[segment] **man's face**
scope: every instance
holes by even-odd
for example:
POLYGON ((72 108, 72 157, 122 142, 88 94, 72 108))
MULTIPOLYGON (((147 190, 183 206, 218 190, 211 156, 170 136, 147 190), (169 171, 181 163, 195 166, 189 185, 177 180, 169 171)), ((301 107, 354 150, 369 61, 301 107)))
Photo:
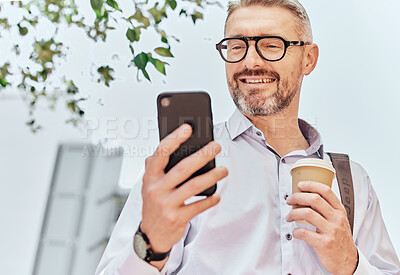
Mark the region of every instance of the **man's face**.
MULTIPOLYGON (((248 115, 255 116, 263 116, 275 114, 289 106, 296 94, 300 89, 303 77, 302 68, 303 52, 302 47, 289 47, 283 59, 275 62, 270 62, 263 59, 259 56, 256 50, 254 41, 249 41, 249 48, 245 59, 237 63, 226 63, 226 73, 229 89, 235 103, 239 110, 248 115)), ((253 6, 236 10, 229 19, 226 26, 226 37, 272 35, 279 36, 289 41, 293 40, 297 41, 301 39, 295 31, 296 24, 293 13, 285 9, 277 7, 271 7, 253 6)))

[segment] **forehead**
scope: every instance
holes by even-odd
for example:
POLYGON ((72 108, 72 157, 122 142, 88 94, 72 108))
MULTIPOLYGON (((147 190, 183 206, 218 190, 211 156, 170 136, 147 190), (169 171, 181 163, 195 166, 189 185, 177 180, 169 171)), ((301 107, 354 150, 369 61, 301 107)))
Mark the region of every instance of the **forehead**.
POLYGON ((242 36, 272 35, 278 35, 288 39, 297 39, 295 15, 287 9, 279 7, 249 6, 251 7, 239 8, 231 15, 226 24, 225 37, 242 36))

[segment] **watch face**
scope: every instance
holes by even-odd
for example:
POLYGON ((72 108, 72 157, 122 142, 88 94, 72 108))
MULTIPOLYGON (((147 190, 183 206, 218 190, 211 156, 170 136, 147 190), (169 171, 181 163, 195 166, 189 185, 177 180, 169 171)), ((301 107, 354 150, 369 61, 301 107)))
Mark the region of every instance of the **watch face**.
POLYGON ((147 245, 145 241, 141 235, 137 233, 134 237, 134 249, 136 253, 141 259, 145 259, 147 252, 147 245))

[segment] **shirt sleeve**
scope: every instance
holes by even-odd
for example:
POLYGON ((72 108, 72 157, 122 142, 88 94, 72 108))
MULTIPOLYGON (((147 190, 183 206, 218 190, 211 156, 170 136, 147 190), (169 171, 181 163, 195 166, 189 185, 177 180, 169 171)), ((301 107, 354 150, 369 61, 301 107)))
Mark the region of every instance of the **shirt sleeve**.
POLYGON ((167 273, 168 260, 167 262, 161 271, 139 258, 133 250, 133 241, 134 235, 141 220, 142 201, 141 194, 142 179, 144 172, 142 170, 138 181, 132 189, 124 207, 111 235, 111 237, 104 253, 95 273, 97 275, 130 275, 134 274, 147 275, 163 275, 167 273))
POLYGON ((376 194, 370 182, 370 180, 366 172, 360 167, 361 173, 362 183, 364 187, 368 187, 368 196, 364 204, 362 198, 358 197, 356 192, 356 206, 355 213, 360 220, 356 221, 360 225, 357 229, 355 241, 359 255, 359 262, 356 270, 354 274, 360 275, 363 274, 400 274, 400 264, 394 248, 392 244, 383 220, 378 199, 376 194))

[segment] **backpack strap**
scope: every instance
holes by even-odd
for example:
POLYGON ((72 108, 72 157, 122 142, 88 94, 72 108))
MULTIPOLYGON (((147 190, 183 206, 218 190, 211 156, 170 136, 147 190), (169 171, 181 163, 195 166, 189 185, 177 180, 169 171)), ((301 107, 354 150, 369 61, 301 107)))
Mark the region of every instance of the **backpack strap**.
POLYGON ((354 193, 353 184, 350 166, 349 156, 345 154, 332 153, 328 153, 332 161, 332 163, 336 171, 336 175, 339 187, 341 198, 342 203, 347 211, 347 216, 351 229, 352 234, 353 232, 354 216, 354 210, 355 206, 354 201, 354 193))

